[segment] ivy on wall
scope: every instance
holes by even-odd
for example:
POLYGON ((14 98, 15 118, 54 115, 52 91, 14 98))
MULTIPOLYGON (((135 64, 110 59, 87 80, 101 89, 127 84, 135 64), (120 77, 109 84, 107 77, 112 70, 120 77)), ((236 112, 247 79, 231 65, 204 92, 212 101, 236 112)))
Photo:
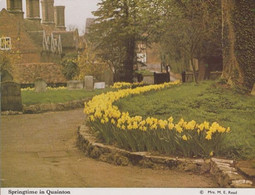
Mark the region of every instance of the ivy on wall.
POLYGON ((230 84, 238 85, 250 90, 255 82, 255 10, 255 1, 253 0, 249 1, 245 0, 222 0, 223 36, 222 42, 223 48, 223 77, 228 80, 230 84))
POLYGON ((235 42, 235 54, 238 64, 239 64, 244 76, 243 80, 244 82, 244 86, 250 89, 252 88, 254 83, 255 83, 255 10, 255 1, 253 0, 249 1, 245 0, 235 0, 235 8, 232 14, 232 21, 234 26, 235 36, 236 41, 235 42))

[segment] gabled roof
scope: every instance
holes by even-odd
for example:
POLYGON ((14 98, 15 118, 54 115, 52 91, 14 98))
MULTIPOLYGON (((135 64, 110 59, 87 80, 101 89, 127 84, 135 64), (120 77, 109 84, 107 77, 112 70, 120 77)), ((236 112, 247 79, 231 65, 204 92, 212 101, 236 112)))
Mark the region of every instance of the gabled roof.
POLYGON ((10 13, 5 9, 2 9, 0 13, 0 37, 3 36, 11 37, 12 46, 12 50, 15 51, 20 51, 24 53, 26 53, 32 51, 40 51, 41 49, 41 44, 39 45, 34 42, 31 38, 29 34, 29 31, 37 30, 40 29, 38 24, 37 26, 36 23, 32 21, 28 21, 19 19, 14 15, 10 13))

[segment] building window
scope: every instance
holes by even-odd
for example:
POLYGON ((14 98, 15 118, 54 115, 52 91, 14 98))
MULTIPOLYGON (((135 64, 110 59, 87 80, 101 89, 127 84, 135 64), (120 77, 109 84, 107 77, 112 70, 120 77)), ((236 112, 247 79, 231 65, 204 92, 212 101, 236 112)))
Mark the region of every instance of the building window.
POLYGON ((3 37, 1 38, 0 39, 0 50, 10 50, 11 48, 11 38, 9 37, 3 37))

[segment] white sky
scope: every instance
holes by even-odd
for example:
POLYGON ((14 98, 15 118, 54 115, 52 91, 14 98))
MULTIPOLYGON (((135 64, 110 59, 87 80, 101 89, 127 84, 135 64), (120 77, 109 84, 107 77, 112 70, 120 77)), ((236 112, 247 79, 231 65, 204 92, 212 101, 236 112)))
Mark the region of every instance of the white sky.
MULTIPOLYGON (((55 0, 55 4, 53 5, 65 5, 65 20, 66 26, 68 29, 68 26, 77 26, 79 29, 80 33, 83 33, 85 26, 86 18, 94 17, 93 16, 91 13, 91 11, 93 11, 97 10, 97 3, 101 1, 99 0, 55 0)), ((6 0, 0 0, 0 10, 2 10, 2 8, 6 8, 6 0)), ((26 2, 25 0, 21 0, 23 1, 23 10, 25 13, 26 6, 26 2)), ((23 16, 26 17, 26 14, 23 16)))

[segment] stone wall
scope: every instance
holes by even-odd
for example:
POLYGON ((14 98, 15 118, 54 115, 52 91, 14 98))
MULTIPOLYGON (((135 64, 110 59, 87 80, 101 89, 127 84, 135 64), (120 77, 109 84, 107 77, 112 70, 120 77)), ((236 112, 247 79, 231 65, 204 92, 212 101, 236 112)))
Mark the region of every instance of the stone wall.
POLYGON ((234 166, 234 160, 219 159, 215 158, 207 159, 197 159, 183 158, 164 156, 156 156, 148 152, 132 152, 121 149, 114 146, 106 145, 101 143, 97 143, 97 140, 95 136, 87 126, 83 125, 79 127, 78 132, 77 146, 85 153, 85 155, 93 158, 99 160, 117 165, 126 166, 138 166, 146 168, 159 169, 176 169, 182 171, 199 173, 200 174, 209 173, 213 176, 220 187, 248 188, 252 188, 254 186, 252 181, 248 180, 238 173, 237 169, 234 166))
POLYGON ((83 81, 73 80, 69 81, 67 83, 67 88, 70 90, 76 90, 83 89, 84 85, 83 81))

